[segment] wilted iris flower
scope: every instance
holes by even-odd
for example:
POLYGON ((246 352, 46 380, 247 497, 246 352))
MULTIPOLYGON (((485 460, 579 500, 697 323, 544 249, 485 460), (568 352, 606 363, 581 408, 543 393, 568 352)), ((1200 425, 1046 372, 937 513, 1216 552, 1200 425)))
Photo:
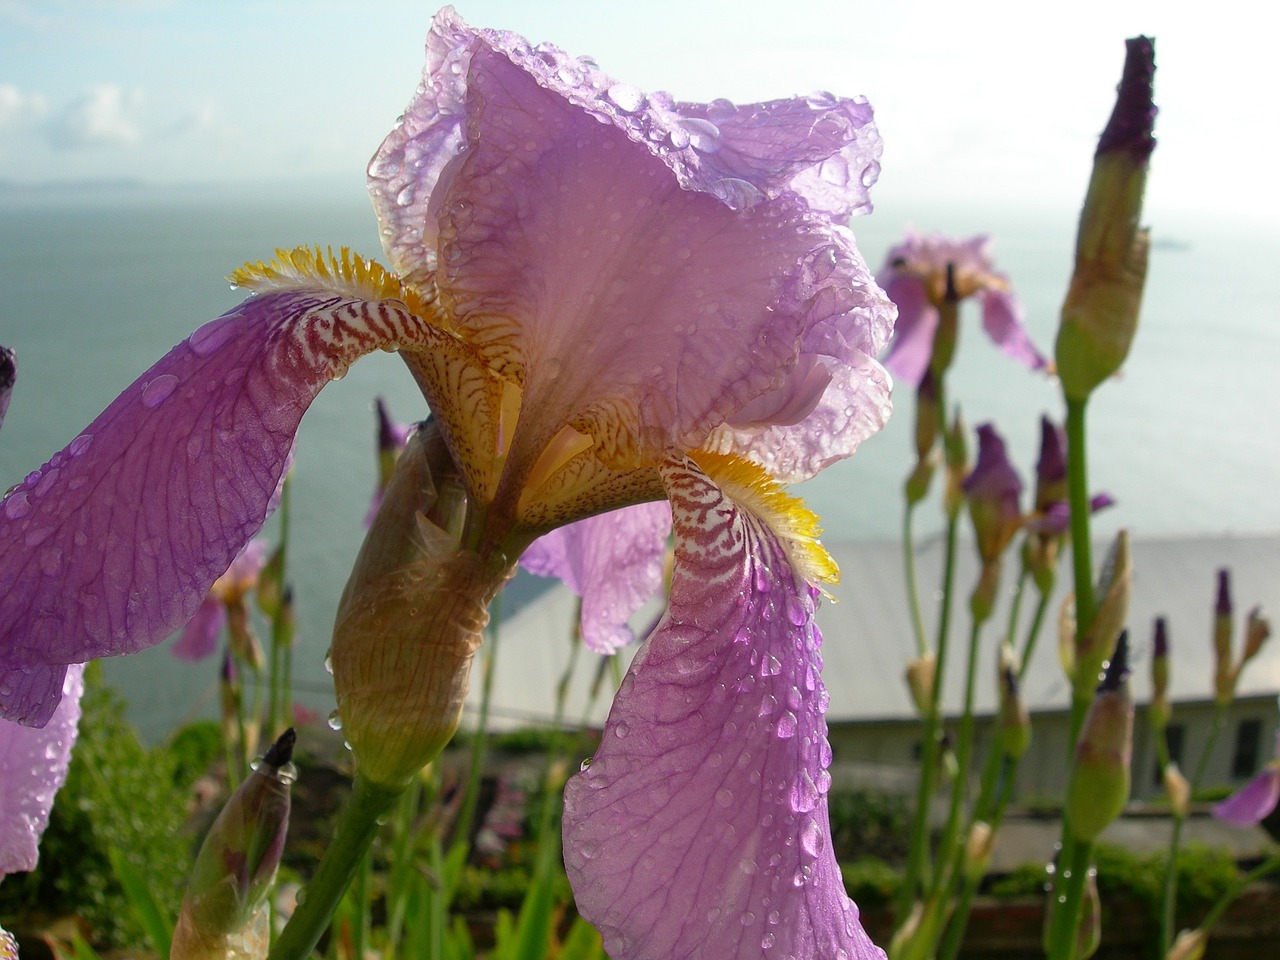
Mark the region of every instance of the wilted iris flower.
POLYGON ((30 724, 48 717, 66 664, 152 645, 182 623, 260 524, 303 411, 320 388, 371 349, 398 350, 422 389, 435 424, 404 451, 341 604, 332 655, 340 709, 361 777, 392 788, 404 782, 457 720, 430 721, 459 708, 485 607, 527 545, 554 528, 615 509, 615 537, 590 559, 591 581, 643 549, 630 523, 647 501, 671 499, 678 555, 669 614, 631 666, 596 763, 569 787, 565 848, 581 902, 616 957, 668 956, 666 945, 698 939, 705 956, 738 956, 749 940, 782 953, 876 956, 843 890, 827 831, 828 761, 812 581, 835 575, 810 515, 776 488, 845 457, 888 416, 888 379, 877 361, 895 316, 842 223, 867 208, 880 146, 867 103, 825 95, 747 105, 686 103, 614 82, 593 63, 508 33, 472 30, 447 8, 433 22, 420 92, 368 167, 390 271, 357 258, 298 249, 233 275, 254 296, 178 345, 0 508, 0 634, 3 638, 0 709, 30 724), (429 486, 458 477, 467 497, 443 511, 429 486), (681 855, 651 856, 674 842, 681 855))
MULTIPOLYGON (((920 384, 933 356, 944 304, 954 304, 974 296, 981 301, 984 328, 990 338, 1004 353, 1033 370, 1046 369, 1047 361, 1030 341, 1023 322, 1023 312, 1006 275, 996 270, 988 251, 989 238, 981 235, 960 241, 943 235, 924 235, 909 231, 903 242, 890 250, 878 279, 900 311, 895 335, 883 362, 895 376, 915 386, 920 384)), ((955 331, 942 331, 950 339, 949 348, 954 348, 955 331)))

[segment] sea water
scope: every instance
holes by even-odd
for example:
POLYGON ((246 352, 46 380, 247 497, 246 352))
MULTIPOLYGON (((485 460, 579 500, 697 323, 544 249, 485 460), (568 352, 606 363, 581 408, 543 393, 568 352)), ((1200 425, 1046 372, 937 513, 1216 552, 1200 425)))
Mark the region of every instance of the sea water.
MULTIPOLYGON (((357 186, 299 197, 295 190, 94 189, 0 194, 0 343, 18 350, 18 383, 0 437, 0 491, 17 482, 77 435, 123 388, 190 331, 243 299, 223 278, 247 259, 268 259, 277 245, 347 245, 368 256, 381 255, 373 215, 357 186)), ((1141 328, 1122 375, 1098 389, 1089 407, 1090 483, 1119 502, 1097 521, 1101 534, 1125 524, 1138 536, 1280 530, 1280 430, 1276 425, 1280 359, 1280 239, 1256 225, 1186 219, 1156 224, 1141 328)), ((290 570, 300 614, 295 667, 302 699, 322 713, 332 707, 332 690, 322 664, 338 595, 359 545, 375 475, 373 398, 383 395, 396 417, 409 422, 427 414, 421 396, 397 358, 379 353, 359 361, 343 381, 323 391, 303 421, 296 454, 290 570)), ((994 257, 1021 297, 1033 339, 1050 354, 1061 301, 1070 274, 1075 225, 1073 212, 882 204, 873 216, 853 222, 861 249, 874 270, 907 226, 964 235, 991 233, 994 257)), ((949 394, 971 425, 994 421, 1026 483, 1032 482, 1040 413, 1062 417, 1056 382, 1015 365, 984 338, 976 304, 966 304, 949 394)), ((823 519, 827 539, 888 540, 899 535, 902 482, 912 463, 912 398, 906 390, 887 429, 866 442, 854 457, 798 488, 823 519)), ((189 712, 212 709, 216 664, 179 664, 163 648, 108 662, 108 676, 129 695, 134 721, 155 737, 189 712)), ((942 526, 936 506, 927 502, 918 512, 921 536, 936 535, 942 526)))

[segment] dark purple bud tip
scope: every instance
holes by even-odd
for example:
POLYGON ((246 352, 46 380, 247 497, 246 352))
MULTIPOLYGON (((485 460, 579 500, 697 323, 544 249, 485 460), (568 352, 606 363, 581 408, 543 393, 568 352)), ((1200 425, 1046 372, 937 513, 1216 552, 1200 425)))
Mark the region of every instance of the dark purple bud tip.
POLYGON ((1066 477, 1067 470, 1066 465, 1065 436, 1064 431, 1053 423, 1047 415, 1041 415, 1041 440, 1036 470, 1039 482, 1045 486, 1059 482, 1066 477))
POLYGON ((378 421, 378 445, 380 450, 389 450, 399 448, 397 432, 388 412, 383 397, 378 397, 375 402, 378 421))
POLYGON ((1215 614, 1221 617, 1227 617, 1231 615, 1233 610, 1231 597, 1230 580, 1230 569, 1222 568, 1217 573, 1218 581, 1215 614))
POLYGON ((1128 642, 1128 630, 1123 630, 1118 636, 1114 652, 1106 668, 1097 692, 1112 692, 1119 690, 1130 674, 1128 642))
POLYGON ((10 390, 16 381, 16 353, 11 349, 0 345, 0 393, 10 390))
POLYGON ((294 728, 290 727, 279 737, 267 751, 263 758, 263 763, 277 769, 291 762, 292 754, 296 741, 296 734, 294 728))
POLYGON ((1169 643, 1167 633, 1166 619, 1163 617, 1156 617, 1154 624, 1153 651, 1153 657, 1158 658, 1163 657, 1167 657, 1169 652, 1169 643))
POLYGON ((1138 161, 1146 161, 1153 151, 1156 143, 1153 132, 1157 109, 1153 102, 1153 83, 1155 70, 1153 38, 1141 36, 1126 40, 1126 59, 1114 109, 1099 141, 1096 155, 1117 150, 1128 150, 1138 161))

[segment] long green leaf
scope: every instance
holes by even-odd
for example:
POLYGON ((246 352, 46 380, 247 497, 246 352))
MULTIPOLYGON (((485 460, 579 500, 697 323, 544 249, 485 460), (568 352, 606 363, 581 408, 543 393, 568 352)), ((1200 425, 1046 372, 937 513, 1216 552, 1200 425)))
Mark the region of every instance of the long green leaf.
POLYGON ((169 957, 173 932, 173 923, 165 914, 145 879, 139 872, 113 845, 108 848, 108 855, 114 872, 134 913, 156 953, 161 957, 169 957))

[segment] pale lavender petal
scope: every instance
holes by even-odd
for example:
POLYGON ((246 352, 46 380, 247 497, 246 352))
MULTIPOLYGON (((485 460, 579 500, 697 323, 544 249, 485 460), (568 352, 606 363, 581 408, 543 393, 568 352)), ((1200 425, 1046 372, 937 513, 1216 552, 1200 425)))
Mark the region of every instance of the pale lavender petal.
POLYGON ((42 725, 57 705, 67 664, 131 652, 159 642, 188 621, 211 586, 263 522, 288 460, 299 420, 318 391, 364 353, 421 339, 421 323, 395 301, 366 302, 322 290, 267 293, 253 298, 192 334, 128 388, 83 433, 15 488, 0 505, 0 715, 28 724, 42 725))
POLYGON ((72 749, 77 737, 83 682, 83 665, 75 664, 66 671, 59 705, 43 729, 34 729, 0 718, 0 875, 34 869, 37 862, 39 842, 47 824, 55 795, 65 781, 72 749))
POLYGON ((175 643, 170 649, 170 653, 178 659, 186 661, 196 661, 209 657, 217 650, 219 634, 226 620, 225 609, 221 601, 210 595, 203 600, 175 643))
POLYGON ((1255 826, 1272 812, 1280 801, 1280 767, 1273 765, 1252 779, 1240 789, 1211 809, 1214 817, 1232 825, 1242 827, 1255 826))
MULTIPOLYGON (((848 231, 832 222, 832 210, 864 205, 861 182, 836 188, 823 160, 873 148, 866 104, 829 98, 737 108, 720 103, 729 133, 715 132, 725 156, 711 160, 709 120, 679 115, 689 106, 613 83, 594 66, 544 46, 532 48, 513 34, 471 30, 448 10, 433 26, 424 90, 370 165, 370 182, 389 254, 402 274, 437 285, 457 326, 493 366, 519 371, 523 391, 520 423, 509 463, 537 458, 566 423, 595 440, 595 456, 612 465, 703 444, 713 428, 758 429, 762 410, 799 435, 796 446, 811 445, 819 426, 841 428, 826 456, 847 455, 878 418, 846 414, 845 396, 814 396, 816 364, 834 382, 848 380, 841 369, 878 353, 890 333, 894 311, 872 279, 848 231), (809 191, 815 168, 824 190, 809 191)), ((871 177, 869 154, 854 178, 871 177)))
POLYGON ((521 565, 534 574, 558 578, 583 599, 581 621, 583 640, 595 653, 610 654, 636 639, 628 624, 632 616, 656 595, 662 583, 663 566, 671 524, 670 506, 664 502, 641 504, 582 520, 551 532, 534 543, 521 558, 521 565))
POLYGON ((811 210, 841 219, 869 208, 868 190, 878 176, 881 142, 867 101, 824 94, 738 106, 721 99, 708 104, 678 103, 664 93, 649 95, 604 73, 591 59, 572 57, 550 44, 531 45, 516 33, 472 29, 449 7, 436 14, 426 45, 426 61, 420 93, 369 165, 370 186, 380 220, 391 229, 384 245, 398 273, 417 280, 436 265, 440 214, 449 207, 438 198, 436 187, 451 178, 450 164, 473 133, 469 128, 479 104, 472 88, 490 82, 473 62, 482 52, 494 52, 575 111, 614 128, 662 164, 683 188, 715 197, 738 210, 789 192, 804 197, 811 210))
POLYGON ((898 307, 898 316, 893 339, 882 362, 893 375, 914 387, 922 381, 932 357, 933 343, 939 322, 938 312, 929 302, 924 282, 919 277, 898 273, 891 273, 881 279, 888 297, 898 307))
POLYGON ((984 328, 991 339, 1007 355, 1032 370, 1043 370, 1049 365, 1046 359, 1031 342, 1025 326, 1021 305, 1015 296, 1007 290, 989 289, 983 291, 981 295, 984 328))
POLYGON ((830 754, 823 715, 828 699, 820 678, 820 635, 814 621, 816 592, 797 577, 779 540, 761 521, 732 504, 696 467, 688 463, 663 470, 673 507, 677 559, 669 612, 635 657, 611 710, 601 745, 589 766, 569 781, 565 794, 564 843, 566 865, 581 913, 601 930, 607 952, 616 960, 739 960, 746 957, 883 958, 860 926, 857 907, 846 897, 829 836, 827 808, 830 754))
POLYGON ((13 350, 0 345, 0 425, 2 425, 8 408, 13 387, 16 380, 16 356, 13 350))

